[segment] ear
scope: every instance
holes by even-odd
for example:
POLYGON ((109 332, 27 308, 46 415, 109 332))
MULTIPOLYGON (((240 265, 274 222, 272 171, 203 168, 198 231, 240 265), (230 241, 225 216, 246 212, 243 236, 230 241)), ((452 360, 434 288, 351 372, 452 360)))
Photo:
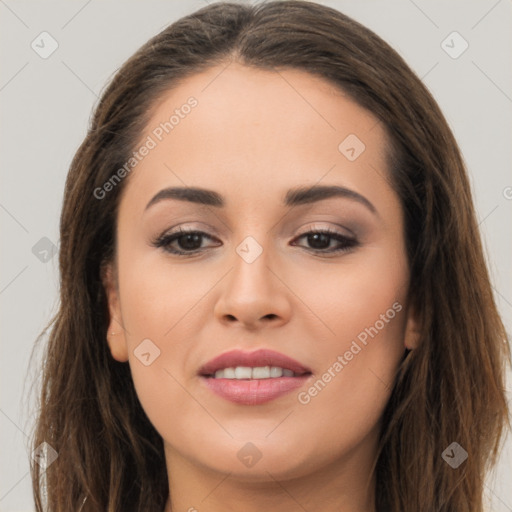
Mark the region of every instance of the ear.
POLYGON ((414 349, 418 347, 420 342, 421 336, 420 320, 415 309, 412 305, 408 306, 406 324, 404 338, 404 344, 405 348, 410 349, 414 349))
POLYGON ((119 362, 124 362, 128 361, 128 353, 127 342, 123 325, 119 297, 119 290, 116 272, 112 262, 102 265, 101 273, 101 279, 104 287, 108 302, 110 320, 106 336, 112 357, 119 362))

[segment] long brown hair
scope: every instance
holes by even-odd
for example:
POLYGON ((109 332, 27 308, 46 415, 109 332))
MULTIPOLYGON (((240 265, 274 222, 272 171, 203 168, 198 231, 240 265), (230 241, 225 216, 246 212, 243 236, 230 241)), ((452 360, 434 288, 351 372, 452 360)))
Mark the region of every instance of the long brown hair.
POLYGON ((93 194, 128 160, 158 98, 181 79, 209 67, 234 61, 268 70, 293 68, 309 72, 334 84, 379 118, 391 141, 390 181, 400 198, 405 217, 407 254, 411 272, 409 302, 420 315, 421 341, 400 366, 383 419, 380 449, 376 459, 376 509, 387 512, 482 512, 485 474, 495 463, 506 425, 510 426, 504 389, 505 369, 510 360, 510 347, 495 303, 481 243, 467 174, 456 142, 436 102, 420 80, 393 49, 370 30, 336 10, 312 2, 287 0, 249 5, 218 2, 174 22, 139 49, 117 72, 97 105, 86 137, 75 155, 67 177, 60 226, 60 308, 50 323, 44 362, 38 419, 33 440, 33 449, 46 442, 59 456, 44 472, 36 462, 31 467, 36 509, 57 512, 84 511, 163 511, 168 495, 168 482, 162 440, 146 416, 138 400, 128 366, 112 359, 106 340, 109 316, 101 269, 114 256, 116 212, 127 177, 100 200, 93 194), (469 453, 466 461, 455 469, 445 462, 441 453, 455 441, 469 453))

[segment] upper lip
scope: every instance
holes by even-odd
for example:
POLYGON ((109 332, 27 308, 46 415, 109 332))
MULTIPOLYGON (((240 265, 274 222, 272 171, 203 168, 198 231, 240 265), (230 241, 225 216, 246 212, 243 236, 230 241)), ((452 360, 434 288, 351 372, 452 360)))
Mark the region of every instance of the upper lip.
POLYGON ((311 373, 310 369, 293 359, 281 353, 267 349, 260 349, 249 352, 236 349, 223 353, 204 364, 199 370, 199 374, 206 376, 212 375, 218 370, 226 368, 243 366, 248 367, 256 367, 273 366, 291 370, 297 374, 311 373))

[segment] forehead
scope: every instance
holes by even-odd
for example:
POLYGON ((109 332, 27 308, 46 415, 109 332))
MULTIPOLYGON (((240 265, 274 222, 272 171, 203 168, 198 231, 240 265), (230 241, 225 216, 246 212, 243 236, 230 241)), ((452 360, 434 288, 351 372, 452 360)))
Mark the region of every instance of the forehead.
POLYGON ((355 103, 341 90, 323 79, 300 70, 263 70, 233 63, 217 66, 190 76, 162 95, 153 107, 150 120, 140 138, 139 146, 150 141, 152 147, 136 165, 130 177, 131 182, 125 195, 132 200, 146 200, 161 188, 172 185, 200 186, 215 189, 222 187, 228 199, 234 193, 240 201, 258 198, 259 203, 269 199, 268 187, 280 193, 294 184, 311 185, 323 181, 338 182, 356 189, 376 190, 380 187, 389 188, 386 179, 386 134, 375 116, 355 103))

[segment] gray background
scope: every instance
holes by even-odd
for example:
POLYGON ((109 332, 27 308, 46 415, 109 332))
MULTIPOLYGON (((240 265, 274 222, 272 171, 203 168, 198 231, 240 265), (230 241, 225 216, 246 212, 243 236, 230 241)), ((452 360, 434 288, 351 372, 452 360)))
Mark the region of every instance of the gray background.
MULTIPOLYGON (((1 255, 0 292, 1 322, 0 375, 0 512, 25 512, 34 510, 27 459, 28 438, 34 417, 29 387, 38 384, 37 360, 29 369, 29 357, 36 337, 56 310, 59 279, 55 251, 59 245, 58 226, 65 177, 72 157, 86 133, 90 113, 108 79, 139 46, 174 20, 207 4, 205 0, 185 1, 30 1, 0 0, 0 104, 2 120, 0 128, 1 187, 0 191, 1 255), (31 44, 45 30, 58 42, 58 49, 45 60, 31 48, 31 44)), ((422 78, 439 103, 462 149, 471 179, 478 216, 492 276, 496 299, 509 333, 512 319, 512 239, 510 235, 512 200, 512 114, 512 0, 450 1, 403 0, 389 1, 332 1, 320 2, 347 13, 386 39, 422 78), (470 44, 467 50, 455 60, 446 53, 440 43, 455 30, 470 44)), ((487 480, 486 491, 495 512, 512 512, 512 489, 504 484, 512 480, 512 443, 509 436, 495 476, 487 480)), ((453 51, 461 48, 460 41, 448 39, 453 51)), ((511 405, 512 391, 510 375, 507 390, 511 405)))

